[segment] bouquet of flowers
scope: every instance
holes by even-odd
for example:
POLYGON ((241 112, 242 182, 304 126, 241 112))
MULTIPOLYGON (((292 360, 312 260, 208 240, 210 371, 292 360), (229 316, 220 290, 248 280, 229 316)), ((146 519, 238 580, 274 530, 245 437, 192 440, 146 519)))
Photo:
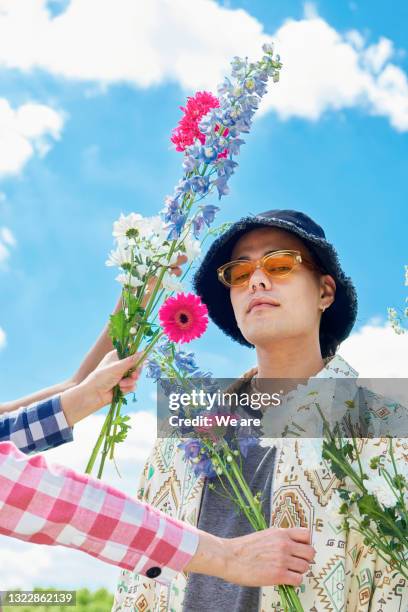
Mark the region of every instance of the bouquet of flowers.
MULTIPOLYGON (((187 259, 191 264, 199 253, 203 230, 211 226, 219 207, 212 204, 201 204, 203 199, 216 191, 219 199, 228 193, 228 182, 238 165, 235 159, 243 143, 242 134, 249 132, 253 116, 266 89, 268 79, 278 80, 281 67, 279 56, 274 57, 272 45, 263 45, 264 56, 256 63, 236 57, 232 60, 232 73, 218 89, 218 98, 207 92, 199 92, 189 99, 183 110, 184 115, 171 137, 177 151, 183 152, 183 176, 176 186, 173 194, 166 197, 164 209, 156 216, 145 218, 138 214, 123 215, 115 222, 113 232, 117 246, 110 254, 106 265, 119 267, 120 272, 117 279, 122 285, 121 309, 110 317, 109 334, 120 358, 142 352, 135 369, 143 362, 164 333, 177 342, 187 342, 200 336, 205 328, 206 309, 197 296, 185 295, 170 297, 174 291, 181 292, 183 286, 170 277, 171 267, 187 259), (160 306, 167 299, 161 311, 160 324, 156 322, 160 306)), ((86 473, 91 473, 100 454, 100 462, 97 476, 101 478, 107 457, 114 459, 115 444, 124 440, 128 430, 128 417, 122 415, 122 407, 127 402, 120 389, 116 386, 110 408, 86 468, 86 473)))
POLYGON ((343 483, 330 502, 330 511, 333 517, 337 519, 343 515, 343 526, 348 530, 353 529, 363 536, 365 544, 376 549, 378 555, 394 569, 408 579, 408 446, 407 439, 390 437, 379 439, 381 452, 378 451, 379 442, 369 439, 361 440, 354 434, 347 438, 341 437, 337 426, 330 427, 319 405, 316 405, 324 424, 324 436, 321 455, 329 464, 332 471, 343 483))

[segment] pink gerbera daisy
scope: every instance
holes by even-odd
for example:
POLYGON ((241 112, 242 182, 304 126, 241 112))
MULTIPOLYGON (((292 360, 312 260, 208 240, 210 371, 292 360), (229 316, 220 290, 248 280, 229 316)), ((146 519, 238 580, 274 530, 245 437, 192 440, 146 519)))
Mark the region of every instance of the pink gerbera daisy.
POLYGON ((163 304, 159 310, 159 316, 160 322, 164 330, 170 341, 177 342, 189 342, 194 339, 200 337, 206 330, 208 323, 208 311, 205 305, 197 295, 190 293, 188 294, 180 293, 175 296, 169 297, 163 304))

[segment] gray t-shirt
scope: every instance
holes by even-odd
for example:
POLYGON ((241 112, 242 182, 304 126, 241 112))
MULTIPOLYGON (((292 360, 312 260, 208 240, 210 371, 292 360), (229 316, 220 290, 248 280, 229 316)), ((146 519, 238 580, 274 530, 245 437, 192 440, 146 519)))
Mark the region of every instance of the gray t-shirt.
MULTIPOLYGON (((257 612, 259 604, 260 589, 253 587, 244 587, 226 582, 219 578, 192 573, 188 577, 186 593, 184 601, 183 612, 226 612, 257 612)), ((215 478, 210 481, 206 479, 203 492, 198 523, 200 529, 220 537, 229 538, 244 535, 254 531, 247 519, 230 500, 224 498, 218 493, 225 493, 219 479, 215 478), (214 490, 208 487, 209 482, 213 482, 214 490)), ((253 493, 261 491, 262 495, 264 515, 269 525, 272 488, 272 480, 276 448, 257 445, 248 449, 247 457, 243 459, 243 474, 253 493)))

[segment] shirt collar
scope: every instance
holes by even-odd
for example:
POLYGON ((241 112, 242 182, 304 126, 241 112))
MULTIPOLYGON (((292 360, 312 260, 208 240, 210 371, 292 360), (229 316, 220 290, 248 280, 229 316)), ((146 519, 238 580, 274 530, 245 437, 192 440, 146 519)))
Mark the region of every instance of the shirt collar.
POLYGON ((344 377, 357 378, 359 375, 357 371, 342 357, 337 353, 332 357, 326 358, 324 367, 312 378, 335 378, 344 377))

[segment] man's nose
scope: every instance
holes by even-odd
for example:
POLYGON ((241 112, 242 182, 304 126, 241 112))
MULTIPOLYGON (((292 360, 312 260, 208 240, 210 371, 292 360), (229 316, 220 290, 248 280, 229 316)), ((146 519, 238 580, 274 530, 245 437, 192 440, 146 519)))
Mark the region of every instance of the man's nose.
POLYGON ((256 268, 252 274, 249 280, 249 284, 248 286, 251 291, 255 290, 259 287, 263 287, 265 289, 270 289, 272 284, 271 282, 271 278, 266 274, 262 268, 256 268))

